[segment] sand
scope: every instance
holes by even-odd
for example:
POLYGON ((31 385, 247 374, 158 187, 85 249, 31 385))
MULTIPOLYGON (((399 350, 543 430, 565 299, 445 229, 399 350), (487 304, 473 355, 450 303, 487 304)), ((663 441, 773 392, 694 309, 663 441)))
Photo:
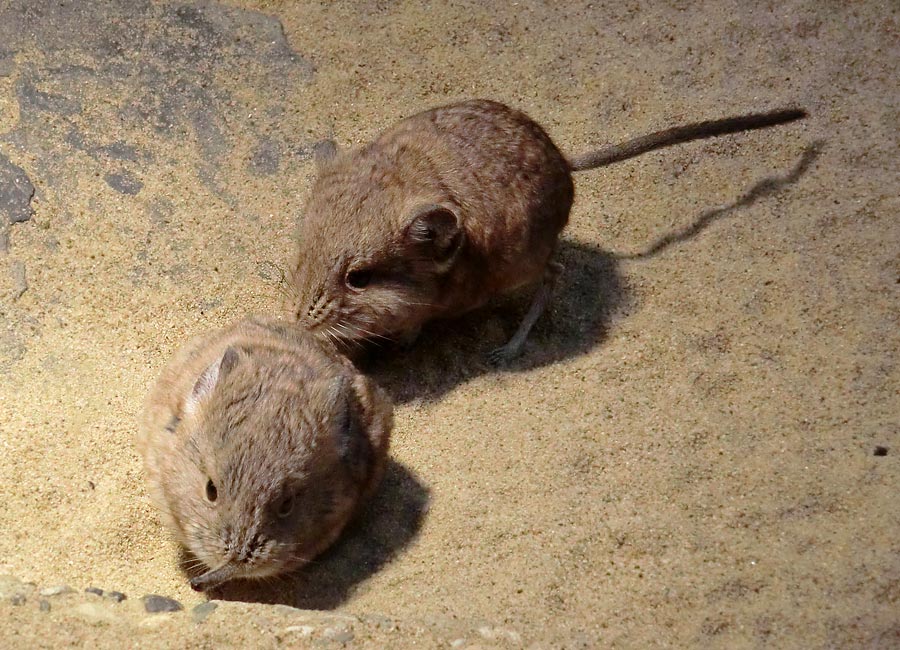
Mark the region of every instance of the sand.
POLYGON ((0 6, 0 572, 35 585, 1 588, 0 642, 5 647, 57 647, 65 641, 111 647, 303 647, 320 643, 381 647, 900 647, 900 326, 900 15, 896 2, 613 2, 517 3, 293 2, 173 3, 6 0, 0 6), (427 331, 419 347, 368 366, 397 402, 391 466, 384 488, 346 538, 307 572, 289 581, 223 596, 270 604, 223 604, 201 624, 189 613, 145 615, 139 597, 162 593, 192 607, 205 599, 188 588, 174 546, 148 501, 133 440, 140 404, 166 358, 186 339, 250 313, 278 313, 284 308, 280 274, 293 252, 292 229, 314 174, 311 147, 328 137, 344 148, 365 142, 400 117, 446 101, 485 96, 517 106, 541 122, 564 151, 576 153, 678 123, 789 105, 811 111, 803 123, 680 146, 576 177, 576 202, 559 256, 566 267, 561 293, 530 339, 522 359, 502 371, 485 364, 485 354, 512 332, 527 303, 527 294, 427 331), (129 599, 118 605, 91 593, 41 597, 38 590, 60 584, 120 590, 129 599), (297 612, 271 603, 329 612, 297 612))

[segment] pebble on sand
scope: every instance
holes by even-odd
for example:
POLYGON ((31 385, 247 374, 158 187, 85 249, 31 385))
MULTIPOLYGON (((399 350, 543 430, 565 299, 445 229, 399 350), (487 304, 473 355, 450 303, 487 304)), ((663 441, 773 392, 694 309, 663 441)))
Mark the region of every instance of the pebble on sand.
POLYGON ((49 597, 72 593, 74 593, 73 589, 66 585, 59 585, 42 589, 39 593, 42 596, 49 597))
POLYGON ((127 597, 124 593, 117 591, 103 591, 104 598, 105 597, 116 602, 121 602, 127 599, 127 597))
POLYGON ((148 595, 143 597, 144 606, 146 611, 150 613, 171 612, 175 612, 183 610, 183 606, 178 601, 165 597, 157 595, 148 595))
POLYGON ((218 606, 215 602, 208 601, 195 606, 192 610, 192 618, 197 624, 204 622, 208 617, 218 606))

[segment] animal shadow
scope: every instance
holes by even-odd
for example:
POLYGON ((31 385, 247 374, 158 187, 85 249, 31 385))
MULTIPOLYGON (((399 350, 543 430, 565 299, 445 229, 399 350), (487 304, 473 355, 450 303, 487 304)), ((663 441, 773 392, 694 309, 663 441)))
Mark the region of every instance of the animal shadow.
MULTIPOLYGON (((372 374, 398 404, 415 400, 434 401, 456 386, 484 373, 496 372, 498 368, 490 364, 487 358, 490 351, 506 342, 515 331, 527 309, 535 289, 531 286, 496 300, 488 306, 451 321, 438 321, 427 325, 411 348, 374 349, 358 362, 362 370, 372 374)), ((528 337, 522 355, 501 369, 516 372, 546 365, 584 353, 604 339, 613 320, 623 314, 631 304, 629 291, 618 268, 619 263, 611 253, 586 243, 561 240, 555 258, 566 267, 560 278, 556 294, 528 337)))
POLYGON ((823 141, 815 141, 806 147, 800 159, 792 170, 781 176, 771 176, 762 179, 736 200, 725 206, 708 210, 703 213, 688 226, 663 235, 643 251, 635 253, 617 255, 617 259, 640 259, 653 257, 669 247, 693 238, 716 221, 730 215, 741 208, 752 205, 759 199, 776 194, 783 189, 797 182, 808 170, 819 156, 824 145, 823 141))
MULTIPOLYGON (((661 236, 644 250, 636 253, 612 253, 588 244, 564 240, 560 242, 557 258, 565 267, 557 294, 530 334, 521 357, 504 368, 508 371, 521 371, 554 363, 586 352, 603 341, 615 320, 633 313, 637 304, 620 270, 620 260, 650 259, 668 248, 691 240, 715 222, 727 217, 765 197, 774 195, 796 182, 808 171, 820 154, 823 143, 818 141, 808 145, 793 168, 784 174, 762 178, 730 204, 705 211, 686 226, 661 236)), ((497 371, 487 360, 488 352, 504 343, 515 331, 530 302, 535 287, 530 288, 456 320, 431 324, 425 328, 415 345, 409 349, 377 350, 357 362, 363 370, 372 374, 398 403, 436 400, 456 386, 482 374, 497 371)))
MULTIPOLYGON (((345 602, 365 579, 376 573, 415 538, 424 520, 429 504, 429 491, 414 474, 400 463, 389 460, 380 488, 355 521, 351 522, 334 545, 311 563, 285 577, 255 581, 247 580, 230 582, 208 592, 211 599, 287 605, 304 609, 331 610, 345 602)), ((188 566, 191 558, 183 551, 182 567, 188 566)))

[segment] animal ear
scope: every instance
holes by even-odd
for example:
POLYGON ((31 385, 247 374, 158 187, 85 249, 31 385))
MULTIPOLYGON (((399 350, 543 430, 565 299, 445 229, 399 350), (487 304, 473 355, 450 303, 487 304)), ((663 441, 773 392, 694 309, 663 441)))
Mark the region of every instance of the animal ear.
MULTIPOLYGON (((373 404, 368 388, 370 381, 360 376, 351 380, 343 376, 336 380, 333 387, 333 412, 336 416, 334 432, 339 457, 357 484, 366 492, 371 484, 379 478, 386 450, 387 435, 389 434, 390 422, 383 419, 384 405, 378 404, 382 412, 378 417, 373 417, 372 408, 373 404)), ((388 419, 392 410, 388 403, 387 407, 388 419)))
POLYGON ((371 448, 364 434, 364 424, 360 419, 360 408, 348 380, 345 376, 340 376, 332 382, 329 391, 330 412, 333 419, 333 434, 338 456, 356 482, 362 482, 367 474, 371 456, 371 448))
POLYGON ((321 166, 332 160, 337 154, 337 145, 334 140, 328 139, 317 142, 313 147, 313 158, 317 166, 321 166))
POLYGON ((417 210, 406 231, 407 241, 414 247, 424 249, 426 255, 439 265, 449 266, 462 246, 464 235, 457 214, 448 207, 440 205, 428 205, 417 210))
POLYGON ((195 413, 199 405, 212 391, 219 380, 227 375, 237 364, 239 360, 239 350, 229 346, 220 357, 206 368, 197 379, 185 403, 185 411, 189 414, 195 413))
POLYGON ((366 499, 377 487, 383 474, 389 445, 389 440, 393 423, 393 406, 387 395, 375 382, 361 374, 357 374, 352 381, 352 392, 358 418, 361 425, 361 433, 367 443, 368 453, 366 459, 365 475, 361 477, 363 482, 362 486, 361 497, 366 499))

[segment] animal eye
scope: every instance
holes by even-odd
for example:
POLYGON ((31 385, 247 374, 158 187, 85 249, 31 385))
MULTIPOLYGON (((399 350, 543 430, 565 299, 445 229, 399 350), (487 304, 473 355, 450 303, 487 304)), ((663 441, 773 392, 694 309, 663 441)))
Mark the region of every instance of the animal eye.
POLYGON ((372 271, 367 269, 355 269, 347 272, 346 277, 346 283, 350 288, 357 289, 362 289, 369 285, 373 275, 372 271))
POLYGON ((293 495, 289 495, 282 499, 277 508, 276 513, 278 517, 283 518, 289 516, 292 512, 294 508, 294 499, 293 495))
POLYGON ((206 496, 209 502, 215 502, 217 499, 217 488, 210 478, 206 485, 206 496))

